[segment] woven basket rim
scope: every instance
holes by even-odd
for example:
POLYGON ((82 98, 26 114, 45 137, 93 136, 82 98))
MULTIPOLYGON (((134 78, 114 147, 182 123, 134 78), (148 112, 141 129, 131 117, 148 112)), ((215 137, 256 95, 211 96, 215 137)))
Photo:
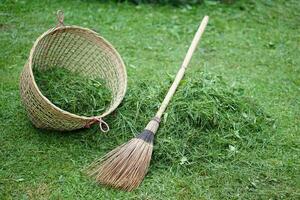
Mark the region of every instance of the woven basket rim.
POLYGON ((66 115, 68 115, 74 118, 86 120, 92 120, 96 118, 102 118, 113 112, 119 105, 122 101, 126 93, 127 87, 127 74, 126 67, 123 60, 118 52, 113 46, 110 42, 108 42, 105 38, 101 36, 96 32, 90 29, 74 25, 70 25, 68 26, 59 26, 48 30, 38 37, 34 43, 30 51, 28 62, 28 63, 30 74, 33 80, 33 84, 40 96, 49 104, 55 109, 60 112, 66 115), (88 33, 90 33, 107 44, 116 55, 116 56, 119 60, 123 69, 124 75, 124 88, 122 92, 122 98, 119 98, 119 100, 113 104, 113 106, 100 115, 96 116, 91 116, 89 117, 75 114, 60 108, 51 102, 47 97, 43 95, 38 86, 36 83, 35 78, 33 74, 32 67, 32 63, 33 55, 35 51, 36 47, 41 39, 50 34, 56 31, 62 29, 79 29, 88 33))

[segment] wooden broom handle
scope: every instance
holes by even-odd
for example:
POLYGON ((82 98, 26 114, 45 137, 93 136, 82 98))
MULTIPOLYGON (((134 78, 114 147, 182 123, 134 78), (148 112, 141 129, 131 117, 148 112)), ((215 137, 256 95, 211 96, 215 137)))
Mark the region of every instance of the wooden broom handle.
POLYGON ((163 101, 158 111, 155 116, 159 121, 166 108, 174 94, 180 82, 184 75, 186 69, 198 44, 205 29, 208 22, 209 17, 207 16, 205 16, 202 21, 196 33, 190 46, 183 62, 177 74, 173 83, 163 101))

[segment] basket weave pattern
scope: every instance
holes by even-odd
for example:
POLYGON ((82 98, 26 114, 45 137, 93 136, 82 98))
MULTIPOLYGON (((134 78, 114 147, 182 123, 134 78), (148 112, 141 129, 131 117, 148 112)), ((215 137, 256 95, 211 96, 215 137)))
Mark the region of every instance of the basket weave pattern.
POLYGON ((96 118, 100 119, 111 113, 120 103, 125 95, 127 83, 127 78, 125 66, 118 52, 105 39, 101 37, 95 32, 91 30, 75 26, 60 26, 49 30, 39 37, 34 44, 31 50, 29 58, 21 74, 20 81, 20 88, 21 98, 30 119, 36 127, 41 128, 60 130, 72 130, 82 128, 92 121, 96 118), (79 75, 94 78, 100 78, 105 80, 112 93, 112 100, 105 112, 96 116, 80 116, 70 113, 59 108, 49 101, 40 91, 34 80, 33 69, 45 70, 55 67, 63 67, 79 75))

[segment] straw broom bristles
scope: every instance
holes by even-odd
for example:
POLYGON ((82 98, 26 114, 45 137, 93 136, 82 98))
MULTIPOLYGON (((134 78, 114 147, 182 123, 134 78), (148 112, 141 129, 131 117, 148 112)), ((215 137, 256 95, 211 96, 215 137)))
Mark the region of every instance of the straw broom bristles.
POLYGON ((208 16, 205 16, 202 21, 195 35, 191 45, 179 70, 172 85, 169 90, 158 111, 153 119, 148 124, 143 132, 135 138, 111 151, 103 157, 91 164, 88 168, 88 175, 95 178, 96 181, 101 184, 130 191, 138 187, 142 181, 148 170, 151 159, 153 148, 153 144, 154 136, 159 126, 160 120, 168 104, 175 92, 184 74, 185 70, 189 63, 208 21, 208 16))
POLYGON ((96 179, 96 181, 100 183, 105 185, 130 191, 139 186, 147 172, 150 162, 152 154, 153 148, 153 144, 154 134, 148 130, 144 130, 140 135, 132 139, 128 142, 118 147, 110 152, 100 159, 94 162, 89 168, 88 174, 96 179))

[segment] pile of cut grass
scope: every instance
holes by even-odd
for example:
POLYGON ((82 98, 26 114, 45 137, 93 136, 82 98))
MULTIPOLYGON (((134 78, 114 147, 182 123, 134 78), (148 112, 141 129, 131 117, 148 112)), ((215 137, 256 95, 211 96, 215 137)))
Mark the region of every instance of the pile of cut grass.
POLYGON ((44 70, 39 70, 37 67, 34 71, 35 80, 39 88, 43 95, 47 97, 50 101, 58 107, 71 113, 83 116, 95 116, 99 115, 108 107, 112 97, 111 91, 106 87, 105 81, 99 78, 91 78, 83 76, 60 67, 55 67, 55 68, 44 70))
MULTIPOLYGON (((266 126, 270 126, 273 121, 253 100, 245 95, 243 89, 228 85, 220 76, 214 76, 200 72, 196 72, 192 78, 188 75, 182 80, 178 89, 163 117, 162 122, 155 141, 155 148, 153 161, 162 166, 167 168, 171 165, 178 166, 189 166, 185 169, 190 170, 193 165, 196 169, 200 163, 213 161, 217 157, 221 160, 231 159, 230 157, 239 150, 237 148, 252 148, 250 144, 257 135, 261 134, 266 126), (217 151, 218 156, 214 155, 217 151)), ((156 112, 168 89, 172 82, 173 76, 168 80, 160 82, 154 86, 150 80, 141 81, 138 85, 133 85, 128 91, 123 104, 116 110, 117 114, 109 117, 108 122, 113 125, 113 131, 117 133, 117 140, 111 140, 120 142, 120 136, 125 142, 128 136, 128 132, 135 134, 143 129, 156 112)), ((107 145, 108 150, 120 144, 113 142, 107 145)))

